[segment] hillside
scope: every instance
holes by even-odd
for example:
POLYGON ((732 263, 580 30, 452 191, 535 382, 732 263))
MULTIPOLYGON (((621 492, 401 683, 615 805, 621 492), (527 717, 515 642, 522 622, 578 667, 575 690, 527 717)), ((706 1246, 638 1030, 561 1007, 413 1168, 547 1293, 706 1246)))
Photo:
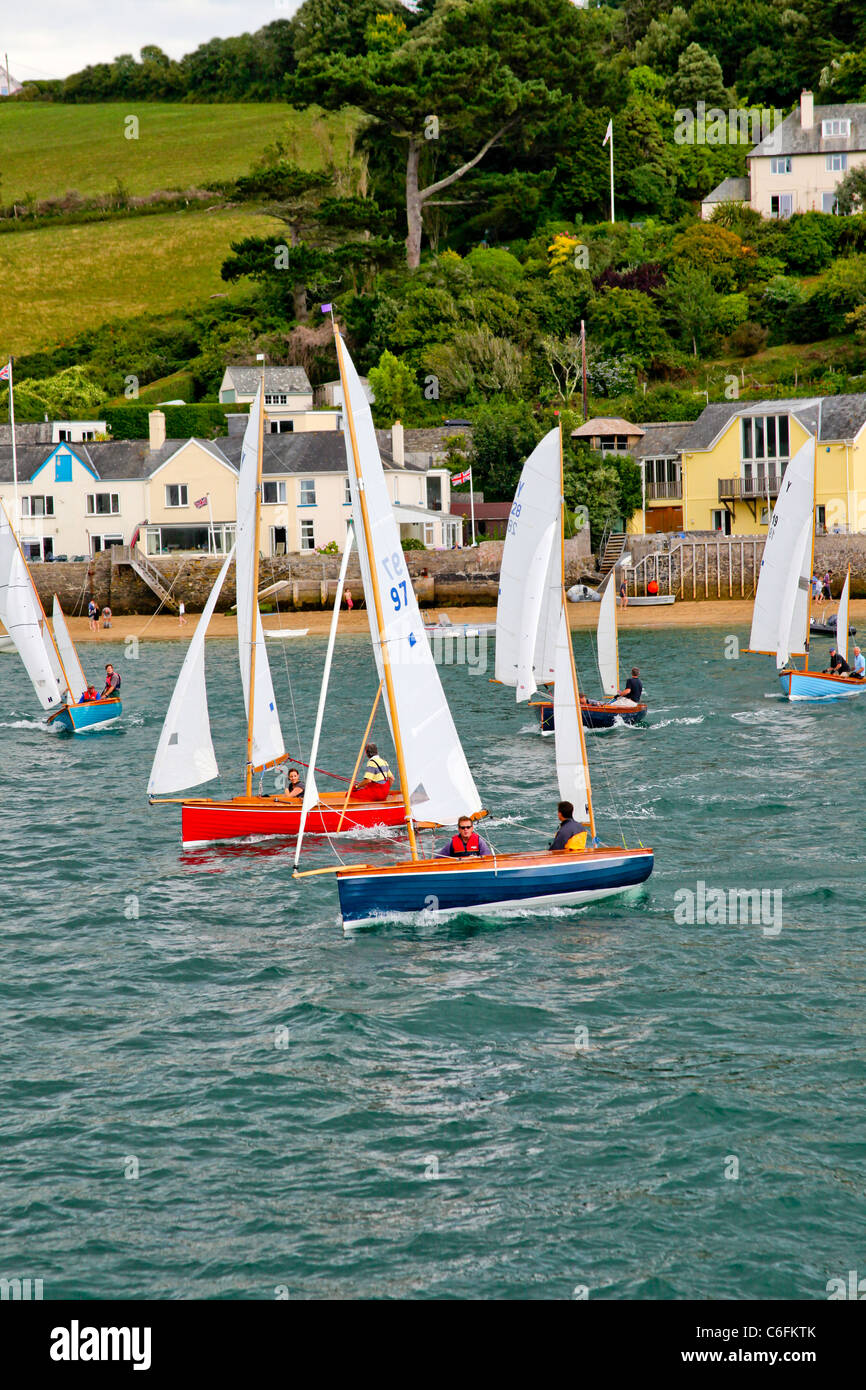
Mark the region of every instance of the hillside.
POLYGON ((110 191, 119 180, 129 194, 143 195, 162 189, 200 186, 239 176, 278 136, 287 140, 294 161, 303 167, 316 167, 329 156, 337 163, 345 162, 349 148, 347 133, 354 121, 343 114, 325 116, 313 109, 301 113, 282 103, 192 105, 127 101, 120 103, 85 105, 0 103, 0 201, 5 204, 62 195, 71 189, 86 197, 110 191), (125 119, 134 114, 139 120, 138 140, 124 138, 125 119))

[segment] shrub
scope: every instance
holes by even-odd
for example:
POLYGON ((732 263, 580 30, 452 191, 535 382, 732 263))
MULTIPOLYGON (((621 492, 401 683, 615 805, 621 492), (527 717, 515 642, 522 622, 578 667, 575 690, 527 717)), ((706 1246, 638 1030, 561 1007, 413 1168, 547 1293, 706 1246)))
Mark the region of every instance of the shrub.
POLYGON ((728 340, 728 347, 731 353, 738 356, 751 356, 762 350, 766 345, 769 334, 768 329, 753 321, 747 320, 739 325, 731 334, 728 340))
POLYGON ((401 539, 401 547, 403 551, 423 551, 427 548, 420 539, 413 537, 409 537, 401 539))

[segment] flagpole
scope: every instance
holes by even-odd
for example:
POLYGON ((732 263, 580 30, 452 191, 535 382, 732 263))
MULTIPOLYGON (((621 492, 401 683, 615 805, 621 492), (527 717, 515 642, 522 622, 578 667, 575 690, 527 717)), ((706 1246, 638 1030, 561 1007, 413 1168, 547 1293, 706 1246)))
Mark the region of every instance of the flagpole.
POLYGON ((580 335, 581 349, 582 387, 582 403, 583 419, 582 423, 586 425, 588 413, 587 388, 586 353, 586 345, 585 322, 582 318, 580 335))
POLYGON ((610 126, 610 192, 611 214, 611 223, 615 224, 614 178, 614 141, 613 137, 612 120, 610 126))
POLYGON ((476 546, 475 518, 474 501, 474 486, 471 466, 469 472, 471 522, 472 546, 476 546))
POLYGON ((213 517, 211 504, 210 493, 206 493, 209 516, 211 553, 216 553, 215 548, 215 535, 213 517))

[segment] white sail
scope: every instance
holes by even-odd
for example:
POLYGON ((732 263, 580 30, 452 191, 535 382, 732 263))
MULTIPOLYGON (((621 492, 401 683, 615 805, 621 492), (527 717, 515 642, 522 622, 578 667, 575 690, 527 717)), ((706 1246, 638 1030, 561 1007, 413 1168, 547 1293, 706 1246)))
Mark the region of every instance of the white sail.
POLYGON ((750 638, 750 650, 777 653, 787 646, 789 655, 802 654, 808 631, 808 591, 804 586, 809 577, 811 542, 804 549, 802 539, 804 526, 808 525, 810 535, 813 523, 815 452, 815 438, 809 438, 787 465, 770 523, 758 580, 750 638))
POLYGON ((560 527, 561 483, 559 430, 554 428, 541 441, 525 462, 510 514, 502 556, 497 613, 495 679, 516 689, 517 701, 525 700, 536 690, 538 679, 551 679, 534 665, 550 668, 553 649, 552 631, 557 629, 562 580, 560 527))
POLYGON ((419 820, 444 824, 481 810, 481 802, 456 731, 418 610, 385 480, 369 404, 344 343, 340 340, 341 367, 359 452, 359 462, 370 532, 370 553, 367 545, 350 430, 345 437, 355 531, 374 654, 380 678, 384 670, 381 642, 385 641, 390 661, 396 710, 386 707, 393 737, 401 737, 411 807, 419 820), (375 571, 382 603, 383 634, 378 631, 372 582, 375 571))
POLYGON ((52 615, 55 643, 70 685, 70 694, 73 702, 77 702, 88 686, 78 654, 70 635, 58 598, 55 593, 53 597, 53 611, 52 615))
MULTIPOLYGON (((249 720, 249 698, 254 590, 254 562, 259 543, 256 521, 256 496, 258 488, 258 441, 261 406, 261 386, 251 407, 242 447, 238 487, 236 545, 236 577, 239 662, 243 686, 245 709, 249 720)), ((255 607, 255 668, 252 760, 255 770, 283 760, 286 756, 257 601, 255 607)))
POLYGON ((614 576, 615 571, 611 570, 600 603, 597 633, 598 667, 603 690, 606 695, 613 696, 619 692, 619 673, 616 610, 616 594, 614 576))
POLYGON ((837 640, 837 650, 846 661, 848 656, 850 571, 849 567, 843 587, 837 614, 836 632, 837 640))
POLYGON ((555 753, 560 798, 574 803, 576 820, 589 822, 591 795, 586 767, 581 715, 579 711, 570 637, 564 605, 560 609, 556 655, 553 704, 554 710, 555 753))
POLYGON ((17 544, 11 554, 7 545, 1 548, 0 563, 5 563, 5 573, 0 569, 0 616, 21 657, 37 696, 44 709, 56 709, 62 702, 60 686, 49 658, 43 633, 44 617, 33 588, 32 581, 17 544))
POLYGON ((234 548, 225 559, 191 640, 165 717, 148 784, 148 796, 167 795, 211 780, 219 774, 211 736, 205 676, 205 640, 208 626, 220 594, 234 553, 234 548))

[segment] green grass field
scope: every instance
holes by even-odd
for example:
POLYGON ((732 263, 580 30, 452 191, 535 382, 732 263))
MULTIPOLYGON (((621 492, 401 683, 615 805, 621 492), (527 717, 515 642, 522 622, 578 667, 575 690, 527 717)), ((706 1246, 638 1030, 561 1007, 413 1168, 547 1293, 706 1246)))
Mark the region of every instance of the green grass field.
POLYGON ((164 189, 200 186, 208 180, 223 180, 248 172, 253 161, 279 136, 288 138, 290 157, 305 168, 332 161, 343 167, 347 160, 354 117, 350 114, 326 115, 312 111, 298 112, 280 103, 205 105, 130 103, 82 105, 0 103, 0 197, 5 204, 23 200, 28 193, 40 198, 59 196, 72 189, 84 196, 110 192, 118 179, 131 194, 140 195, 164 189), (126 139, 124 134, 126 117, 138 117, 138 139, 126 139))
POLYGON ((267 234, 281 226, 274 218, 240 210, 171 213, 127 220, 47 228, 0 238, 0 275, 4 288, 4 310, 0 327, 0 360, 67 341, 81 331, 112 319, 181 309, 201 302, 217 292, 241 297, 248 290, 228 286, 220 278, 220 267, 232 241, 251 234, 267 234))

